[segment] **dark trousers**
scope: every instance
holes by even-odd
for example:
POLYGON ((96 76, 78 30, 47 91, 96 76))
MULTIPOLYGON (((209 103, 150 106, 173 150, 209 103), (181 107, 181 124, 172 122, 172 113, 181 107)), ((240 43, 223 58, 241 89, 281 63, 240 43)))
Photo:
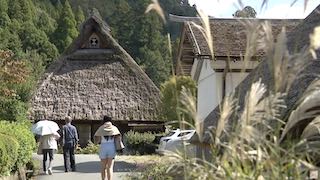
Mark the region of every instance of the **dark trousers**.
POLYGON ((46 171, 47 170, 46 167, 46 162, 48 158, 48 154, 49 156, 49 160, 52 161, 53 159, 53 149, 42 149, 43 157, 43 170, 46 171))
POLYGON ((71 166, 72 171, 75 171, 76 170, 75 163, 75 159, 74 150, 75 150, 74 146, 64 146, 63 149, 64 163, 65 171, 69 171, 71 166))

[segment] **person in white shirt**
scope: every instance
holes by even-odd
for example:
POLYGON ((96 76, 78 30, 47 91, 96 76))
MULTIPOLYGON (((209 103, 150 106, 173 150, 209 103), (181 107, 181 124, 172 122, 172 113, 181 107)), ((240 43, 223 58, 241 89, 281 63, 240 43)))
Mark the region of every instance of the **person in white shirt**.
POLYGON ((54 134, 46 135, 40 137, 39 142, 40 142, 38 147, 42 149, 43 159, 43 170, 45 174, 52 174, 52 165, 54 150, 57 150, 57 141, 60 137, 60 136, 56 131, 54 134), (49 162, 48 167, 47 169, 46 163, 48 159, 48 155, 49 157, 49 162))
POLYGON ((119 139, 121 142, 121 135, 119 129, 111 123, 112 118, 108 116, 104 116, 103 118, 103 122, 104 124, 99 127, 94 136, 95 136, 95 141, 96 143, 100 143, 100 150, 99 155, 101 162, 101 176, 102 180, 112 180, 113 170, 114 159, 116 155, 116 149, 117 151, 116 143, 119 139))

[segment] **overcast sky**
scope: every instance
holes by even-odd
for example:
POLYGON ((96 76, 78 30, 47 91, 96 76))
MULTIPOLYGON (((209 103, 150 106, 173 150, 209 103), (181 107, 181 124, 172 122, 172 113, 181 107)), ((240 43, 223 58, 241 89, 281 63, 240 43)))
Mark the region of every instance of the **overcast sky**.
MULTIPOLYGON (((267 7, 264 7, 261 11, 261 5, 264 0, 242 0, 244 6, 251 6, 256 10, 258 18, 288 18, 292 19, 297 18, 304 18, 313 10, 320 4, 320 0, 308 0, 307 8, 304 12, 304 0, 298 0, 292 7, 291 4, 294 0, 268 0, 267 7)), ((196 4, 197 8, 203 10, 207 14, 215 17, 222 18, 231 18, 233 13, 238 9, 241 9, 238 0, 189 0, 190 5, 196 4)))

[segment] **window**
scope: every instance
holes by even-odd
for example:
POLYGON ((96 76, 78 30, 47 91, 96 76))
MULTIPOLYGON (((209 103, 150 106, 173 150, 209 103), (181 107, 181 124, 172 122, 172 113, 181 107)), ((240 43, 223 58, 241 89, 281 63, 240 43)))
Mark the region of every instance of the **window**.
POLYGON ((100 48, 100 42, 99 38, 96 34, 92 34, 90 38, 89 39, 89 48, 100 48))
POLYGON ((181 132, 178 136, 178 137, 182 137, 187 135, 191 133, 192 132, 181 132))

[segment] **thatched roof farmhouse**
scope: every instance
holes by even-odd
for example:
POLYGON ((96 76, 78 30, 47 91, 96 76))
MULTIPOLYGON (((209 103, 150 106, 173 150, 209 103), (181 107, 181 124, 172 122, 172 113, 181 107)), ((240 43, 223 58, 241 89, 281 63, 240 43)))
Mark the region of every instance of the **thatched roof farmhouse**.
POLYGON ((99 15, 93 14, 83 23, 82 28, 79 35, 60 58, 51 64, 44 74, 32 99, 30 116, 32 120, 40 120, 47 119, 63 123, 66 116, 71 116, 79 130, 80 136, 82 133, 82 144, 86 143, 99 125, 104 115, 111 116, 122 132, 135 128, 157 129, 162 128, 162 122, 157 121, 158 110, 157 107, 160 100, 160 94, 159 90, 152 81, 125 50, 121 47, 111 35, 108 25, 101 19, 99 15))

